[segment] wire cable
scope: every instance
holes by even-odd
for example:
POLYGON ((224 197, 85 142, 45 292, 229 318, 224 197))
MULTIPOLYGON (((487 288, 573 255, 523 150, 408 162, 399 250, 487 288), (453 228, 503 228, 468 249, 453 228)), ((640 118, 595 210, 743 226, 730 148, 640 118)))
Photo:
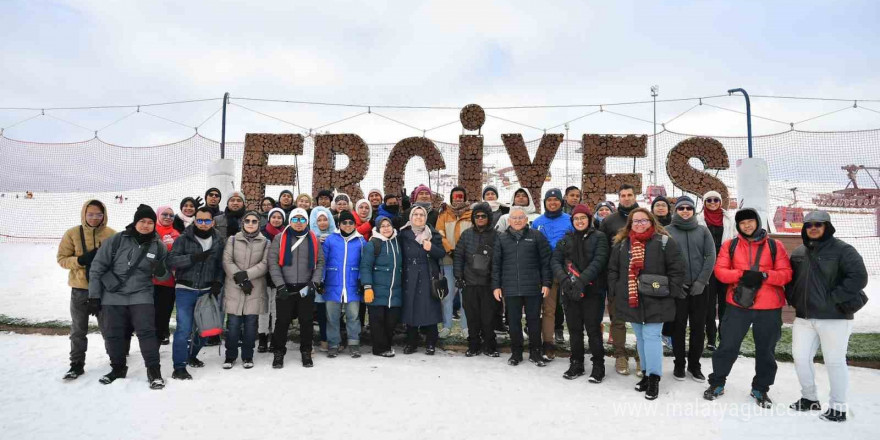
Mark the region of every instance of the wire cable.
MULTIPOLYGON (((306 131, 310 131, 310 129, 289 121, 284 120, 268 114, 255 110, 249 108, 233 102, 230 102, 229 105, 235 106, 252 112, 265 117, 294 126, 301 129, 306 131)), ((239 97, 235 99, 240 99, 239 97)))

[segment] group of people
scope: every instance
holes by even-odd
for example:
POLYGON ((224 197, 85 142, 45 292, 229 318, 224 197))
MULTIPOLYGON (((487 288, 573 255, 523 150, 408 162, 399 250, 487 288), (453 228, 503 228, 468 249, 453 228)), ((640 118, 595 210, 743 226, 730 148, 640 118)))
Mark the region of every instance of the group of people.
POLYGON ((751 395, 760 406, 772 405, 768 392, 776 373, 775 348, 782 332, 781 310, 787 300, 797 311, 791 346, 803 396, 791 408, 819 411, 812 360, 820 345, 831 380, 831 406, 822 418, 839 422, 846 419, 847 370, 845 357, 853 316, 865 302, 866 269, 856 249, 836 238, 829 214, 819 211, 808 213, 802 231, 803 244, 789 256, 782 243, 769 237, 755 209, 726 210, 721 195, 713 191, 703 194, 701 212, 690 197, 654 199, 649 210, 639 206, 634 186, 620 186, 617 205, 604 201, 593 207, 582 204, 578 187, 546 191, 540 215, 527 188, 515 189, 509 205, 500 202, 497 187, 487 186, 475 204, 463 187, 455 187, 442 204, 428 186, 420 185, 410 194, 384 194, 374 189, 355 203, 345 194, 321 191, 315 196, 282 191, 277 201, 267 196, 250 212, 242 192, 233 192, 221 210, 222 192, 212 187, 202 197, 183 198, 177 212, 170 206, 138 206, 131 224, 118 234, 107 226, 107 208, 97 199, 83 205, 81 223, 67 231, 58 249, 58 264, 71 271, 71 367, 64 379, 74 379, 83 374, 89 314, 97 316, 112 369, 100 379, 105 385, 127 375, 126 359, 132 334, 137 335, 151 388, 164 388, 158 353, 160 344, 172 344, 173 379, 193 379, 187 369, 205 366, 197 357, 205 342, 193 328, 201 297, 212 295, 221 302, 226 316, 225 369, 233 368, 241 353, 241 366, 252 369, 255 351, 273 353, 272 368, 283 368, 292 320, 299 320, 301 365, 313 367, 313 322, 317 317, 320 349, 333 359, 346 349, 353 358, 361 357, 360 338, 367 316, 373 356, 395 357, 392 339, 399 325, 405 326, 404 355, 416 352, 424 334, 424 354, 434 355, 439 339, 450 334, 455 299, 462 303, 461 327, 468 344, 466 356, 500 357, 495 330, 506 328, 510 337, 510 366, 521 364, 527 336, 530 362, 542 367, 555 358, 562 322, 567 321, 571 348, 570 366, 563 376, 571 380, 586 374, 584 332, 591 357, 590 382, 601 383, 605 377, 603 318, 607 306, 616 372, 631 374, 626 344, 626 322, 636 334, 635 388, 651 401, 659 396, 664 336, 671 338, 675 380, 707 381, 700 364, 704 348, 714 352, 705 398, 712 401, 724 394, 725 383, 749 327, 754 333, 756 363, 751 395), (168 322, 176 306, 176 326, 172 341, 168 322))

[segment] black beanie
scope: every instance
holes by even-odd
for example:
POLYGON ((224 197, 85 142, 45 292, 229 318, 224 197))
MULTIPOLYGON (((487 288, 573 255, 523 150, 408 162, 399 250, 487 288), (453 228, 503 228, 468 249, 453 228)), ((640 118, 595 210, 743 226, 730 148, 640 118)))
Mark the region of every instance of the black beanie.
POLYGON ((388 200, 394 198, 392 199, 397 199, 398 197, 398 195, 389 193, 390 194, 386 194, 383 199, 383 202, 387 204, 388 200))
POLYGON ((140 204, 136 210, 134 216, 133 223, 138 223, 142 219, 147 218, 151 219, 155 223, 157 220, 157 216, 154 210, 149 206, 144 204, 140 204))
POLYGON ((487 185, 483 190, 482 193, 482 197, 485 201, 485 196, 486 192, 491 191, 495 193, 496 197, 496 200, 499 196, 499 194, 497 188, 491 185, 487 185))
POLYGON ((213 191, 217 192, 220 196, 220 197, 222 201, 222 195, 221 191, 217 188, 215 187, 211 187, 213 188, 209 188, 205 193, 205 198, 207 199, 209 193, 210 193, 213 191))
POLYGON ((355 221, 354 215, 353 215, 351 211, 345 210, 344 210, 339 213, 338 217, 339 223, 340 225, 343 221, 348 220, 355 221))

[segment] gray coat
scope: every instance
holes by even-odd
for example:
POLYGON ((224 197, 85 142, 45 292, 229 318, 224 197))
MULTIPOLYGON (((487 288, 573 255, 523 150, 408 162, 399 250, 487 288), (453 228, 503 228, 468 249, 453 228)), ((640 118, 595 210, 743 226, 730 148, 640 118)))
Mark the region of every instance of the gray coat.
MULTIPOLYGON (((102 305, 126 305, 153 304, 153 288, 152 263, 165 264, 167 253, 165 245, 161 243, 156 235, 145 246, 147 253, 129 277, 120 291, 113 293, 105 291, 101 278, 108 271, 114 272, 119 278, 123 278, 130 267, 138 258, 141 253, 140 247, 129 229, 116 234, 106 241, 99 249, 90 267, 89 280, 89 299, 101 299, 102 305), (118 247, 114 258, 113 249, 118 243, 118 247)), ((167 280, 171 274, 166 270, 165 276, 156 279, 160 281, 167 280)))
POLYGON ((229 238, 224 249, 223 258, 223 265, 225 273, 224 309, 227 314, 240 315, 256 315, 268 312, 268 299, 266 282, 268 269, 267 258, 270 242, 259 232, 256 237, 250 240, 245 237, 244 232, 240 232, 229 238), (234 275, 240 271, 246 271, 253 288, 250 295, 245 295, 242 289, 234 282, 234 275))
MULTIPOLYGON (((685 269, 684 284, 691 285, 696 282, 702 283, 704 288, 707 285, 715 264, 716 256, 714 240, 711 233, 706 226, 699 225, 695 217, 686 221, 674 213, 672 223, 665 228, 678 245, 685 263, 685 269)), ((702 293, 702 291, 696 292, 692 289, 688 292, 692 295, 702 293)))
MULTIPOLYGON (((275 237, 269 247, 267 259, 268 263, 269 273, 274 284, 279 287, 288 284, 306 284, 310 281, 317 283, 322 282, 325 263, 322 247, 319 242, 317 249, 317 261, 314 270, 309 270, 309 265, 308 258, 309 254, 307 246, 309 238, 306 236, 306 242, 299 246, 293 251, 291 265, 279 266, 280 244, 281 239, 284 235, 284 231, 275 237)), ((292 246, 296 241, 288 241, 288 245, 292 246)))

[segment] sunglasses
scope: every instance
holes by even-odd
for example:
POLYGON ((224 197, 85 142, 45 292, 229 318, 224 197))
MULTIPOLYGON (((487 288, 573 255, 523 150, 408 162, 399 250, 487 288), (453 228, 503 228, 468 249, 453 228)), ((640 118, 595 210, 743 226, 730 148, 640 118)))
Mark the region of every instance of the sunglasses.
POLYGON ((87 213, 86 218, 95 219, 100 219, 104 217, 104 214, 100 213, 95 213, 97 214, 88 214, 87 213))
POLYGON ((307 223, 307 219, 297 216, 299 217, 293 217, 291 220, 290 218, 290 223, 307 223))
POLYGON ((216 193, 209 193, 207 196, 207 197, 218 198, 220 197, 220 194, 216 193))
POLYGON ((643 225, 652 223, 651 222, 651 221, 647 219, 642 219, 638 220, 633 220, 633 224, 643 225))
POLYGON ((258 224, 259 222, 259 220, 245 219, 247 220, 243 220, 243 223, 246 224, 258 224))
POLYGON ((211 219, 196 219, 195 222, 200 225, 211 225, 213 222, 213 220, 211 219))
POLYGON ((684 206, 676 208, 676 211, 693 211, 694 209, 693 207, 687 206, 684 206))
POLYGON ((722 201, 718 198, 708 198, 704 201, 707 203, 719 203, 722 201))
POLYGON ((355 223, 354 221, 350 220, 345 220, 343 221, 339 224, 344 226, 348 225, 354 225, 355 223))
POLYGON ((484 214, 479 214, 474 216, 475 219, 488 219, 488 216, 484 214))
POLYGON ((161 213, 161 217, 166 218, 173 218, 174 216, 174 214, 163 213, 162 215, 161 213))
POLYGON ((808 222, 803 224, 806 229, 817 229, 823 226, 824 226, 824 222, 808 222))

